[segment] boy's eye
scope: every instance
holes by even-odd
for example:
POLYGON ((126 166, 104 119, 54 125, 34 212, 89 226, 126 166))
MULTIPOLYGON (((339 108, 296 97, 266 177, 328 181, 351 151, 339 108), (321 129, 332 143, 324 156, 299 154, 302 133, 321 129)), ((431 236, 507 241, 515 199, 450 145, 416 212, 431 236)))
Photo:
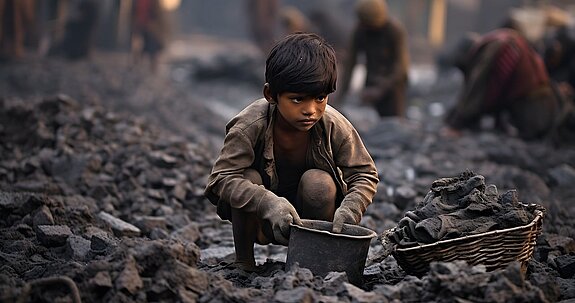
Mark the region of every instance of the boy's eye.
POLYGON ((309 101, 313 100, 318 103, 321 103, 326 101, 327 97, 326 95, 321 95, 319 96, 314 97, 308 96, 289 96, 288 98, 294 103, 299 104, 305 101, 305 100, 309 100, 309 101))
POLYGON ((304 98, 302 97, 293 97, 291 98, 290 98, 292 102, 296 103, 300 104, 299 103, 303 102, 304 98))

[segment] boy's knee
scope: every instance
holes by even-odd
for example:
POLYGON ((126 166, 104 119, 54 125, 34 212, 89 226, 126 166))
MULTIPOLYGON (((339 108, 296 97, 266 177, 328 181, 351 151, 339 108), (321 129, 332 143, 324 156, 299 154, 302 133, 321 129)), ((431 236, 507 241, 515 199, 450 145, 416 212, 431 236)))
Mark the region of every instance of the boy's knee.
POLYGON ((327 203, 331 202, 335 203, 337 192, 337 187, 331 175, 327 172, 317 169, 312 169, 305 172, 301 178, 299 191, 304 202, 305 203, 312 207, 322 207, 327 203))
POLYGON ((306 171, 305 171, 301 178, 301 182, 302 180, 304 185, 325 185, 336 188, 335 187, 335 183, 331 175, 327 172, 323 170, 319 169, 310 169, 306 171))
POLYGON ((249 180, 253 183, 259 185, 263 185, 263 181, 261 176, 257 170, 249 168, 251 169, 245 169, 243 175, 245 179, 249 180))

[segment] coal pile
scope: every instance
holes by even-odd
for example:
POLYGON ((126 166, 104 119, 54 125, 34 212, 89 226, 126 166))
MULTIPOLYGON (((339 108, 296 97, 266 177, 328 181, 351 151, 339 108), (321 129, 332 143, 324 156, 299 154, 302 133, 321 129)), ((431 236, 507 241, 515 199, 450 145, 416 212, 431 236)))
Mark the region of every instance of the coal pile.
MULTIPOLYGON (((34 104, 22 102, 2 106, 0 116, 4 122, 0 135, 3 143, 0 175, 2 180, 1 207, 4 215, 2 221, 2 256, 5 299, 16 298, 9 294, 18 287, 18 282, 47 277, 70 277, 83 283, 77 283, 85 301, 111 300, 122 297, 123 291, 137 299, 147 296, 140 292, 151 279, 162 279, 166 285, 148 294, 148 298, 178 298, 167 289, 171 279, 193 280, 187 278, 207 279, 204 273, 195 273, 200 249, 194 242, 201 240, 198 225, 209 211, 202 196, 203 190, 202 178, 210 169, 205 146, 188 143, 181 138, 166 135, 140 121, 105 111, 98 107, 82 107, 75 101, 65 96, 57 96, 34 104), (137 266, 147 273, 140 277, 137 266)), ((31 296, 37 291, 45 297, 45 289, 33 286, 31 296)), ((62 283, 55 280, 47 284, 62 283)), ((186 296, 185 291, 177 296, 186 296)))
MULTIPOLYGON (((392 241, 404 247, 414 247, 419 245, 484 233, 492 231, 524 226, 528 224, 533 220, 535 215, 520 204, 515 191, 508 191, 500 196, 495 185, 486 185, 483 176, 477 175, 472 172, 465 172, 454 178, 444 178, 436 180, 431 184, 431 189, 422 201, 417 204, 414 210, 407 211, 405 217, 399 221, 397 230, 393 234, 392 241)), ((542 212, 546 211, 541 207, 542 212)))
POLYGON ((209 302, 459 302, 466 301, 499 302, 555 302, 575 298, 575 193, 571 186, 575 180, 575 149, 555 148, 543 142, 525 142, 493 133, 469 134, 458 140, 440 138, 434 128, 420 123, 390 119, 382 120, 362 134, 380 172, 381 180, 379 191, 360 224, 380 233, 396 226, 401 218, 426 196, 433 181, 443 177, 454 177, 467 170, 477 172, 502 192, 515 189, 518 201, 539 204, 547 209, 543 229, 525 275, 521 275, 520 264, 511 262, 507 268, 494 271, 460 262, 432 263, 428 273, 421 277, 408 275, 376 240, 372 241, 361 288, 350 283, 344 273, 331 273, 324 277, 315 276, 307 269, 295 266, 289 271, 284 270, 286 247, 272 245, 256 247, 256 257, 262 273, 247 273, 229 266, 233 256, 231 225, 216 216, 214 207, 202 196, 206 178, 219 148, 213 143, 222 139, 224 121, 205 106, 205 100, 219 98, 222 103, 234 104, 233 94, 218 96, 209 87, 211 82, 176 84, 152 78, 138 70, 126 71, 113 61, 93 63, 51 61, 47 63, 32 63, 1 70, 0 77, 12 82, 3 82, 0 111, 0 302, 9 302, 209 302), (118 75, 126 74, 122 86, 106 75, 118 75), (56 80, 33 82, 47 75, 56 80), (91 66, 92 75, 85 75, 86 68, 91 66))

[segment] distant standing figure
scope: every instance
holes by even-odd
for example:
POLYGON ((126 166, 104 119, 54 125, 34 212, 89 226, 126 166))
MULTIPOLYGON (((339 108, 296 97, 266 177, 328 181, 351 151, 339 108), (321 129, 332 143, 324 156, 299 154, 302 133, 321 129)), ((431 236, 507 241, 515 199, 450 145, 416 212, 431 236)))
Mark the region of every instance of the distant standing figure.
POLYGON ((318 31, 318 34, 324 38, 335 49, 338 62, 343 62, 346 55, 350 31, 341 19, 343 19, 333 10, 328 10, 321 6, 322 2, 309 12, 308 19, 318 31))
POLYGON ((133 35, 132 44, 132 51, 137 63, 145 56, 149 56, 152 71, 156 71, 158 67, 159 56, 166 46, 169 27, 168 26, 166 14, 161 5, 160 0, 135 0, 133 5, 132 24, 132 31, 133 35))
POLYGON ((275 35, 277 27, 279 23, 279 18, 280 0, 247 0, 246 5, 248 20, 253 38, 258 47, 264 54, 268 53, 275 41, 275 35))
POLYGON ((81 59, 89 56, 93 48, 97 24, 99 17, 99 1, 95 0, 81 0, 74 9, 69 19, 67 20, 65 28, 65 34, 61 46, 61 50, 65 56, 71 59, 81 59))
POLYGON ((26 0, 0 0, 0 59, 11 59, 24 57, 24 42, 27 32, 29 32, 34 21, 34 1, 26 0))
POLYGON ((565 93, 573 95, 575 87, 575 27, 571 25, 566 25, 558 28, 546 43, 544 50, 543 55, 546 66, 551 78, 555 81, 558 82, 561 88, 565 93))
POLYGON ((456 136, 461 129, 479 129, 481 118, 487 115, 494 116, 497 128, 506 131, 514 128, 519 136, 525 139, 535 139, 544 137, 565 127, 572 116, 572 102, 562 95, 552 82, 541 57, 523 36, 515 30, 507 28, 501 28, 475 38, 466 49, 460 49, 461 54, 456 56, 457 60, 453 63, 464 73, 464 84, 457 102, 447 115, 445 121, 448 126, 441 131, 446 135, 456 136))
MULTIPOLYGON (((405 94, 407 90, 409 57, 407 42, 407 34, 403 26, 388 14, 387 3, 383 0, 360 0, 356 8, 358 22, 352 34, 352 38, 343 68, 342 80, 338 99, 343 99, 348 90, 353 70, 360 55, 364 54, 367 71, 365 86, 361 94, 361 103, 373 106, 381 117, 388 116, 398 116, 403 117, 405 113, 405 94)), ((343 100, 336 100, 339 104, 343 100)))

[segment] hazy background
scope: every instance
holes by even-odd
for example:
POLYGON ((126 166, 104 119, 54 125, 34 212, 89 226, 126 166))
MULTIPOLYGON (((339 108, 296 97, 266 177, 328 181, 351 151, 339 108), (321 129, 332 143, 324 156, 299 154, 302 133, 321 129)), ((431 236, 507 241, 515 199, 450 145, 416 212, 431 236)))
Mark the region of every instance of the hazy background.
MULTIPOLYGON (((541 19, 534 8, 552 5, 558 6, 573 14, 575 7, 575 0, 546 0, 542 1, 528 0, 387 0, 390 14, 401 21, 405 26, 409 35, 409 43, 413 62, 428 62, 439 49, 453 46, 463 33, 469 31, 486 32, 499 26, 510 13, 518 8, 522 8, 528 14, 523 14, 530 31, 541 35, 541 19)), ((192 37, 199 35, 223 39, 250 42, 251 38, 247 11, 250 9, 245 0, 162 0, 169 10, 172 42, 185 41, 193 41, 192 37)), ((114 50, 128 50, 130 46, 129 9, 133 0, 99 0, 100 12, 95 47, 99 49, 114 50)), ((357 0, 278 0, 281 7, 294 6, 307 15, 314 11, 322 11, 331 17, 342 37, 347 37, 355 21, 354 6, 357 0)), ((36 0, 37 40, 55 40, 58 35, 57 23, 62 24, 73 12, 73 5, 81 0, 36 0), (68 10, 62 10, 66 5, 68 10)), ((282 35, 282 29, 278 19, 275 30, 278 37, 282 35)))

